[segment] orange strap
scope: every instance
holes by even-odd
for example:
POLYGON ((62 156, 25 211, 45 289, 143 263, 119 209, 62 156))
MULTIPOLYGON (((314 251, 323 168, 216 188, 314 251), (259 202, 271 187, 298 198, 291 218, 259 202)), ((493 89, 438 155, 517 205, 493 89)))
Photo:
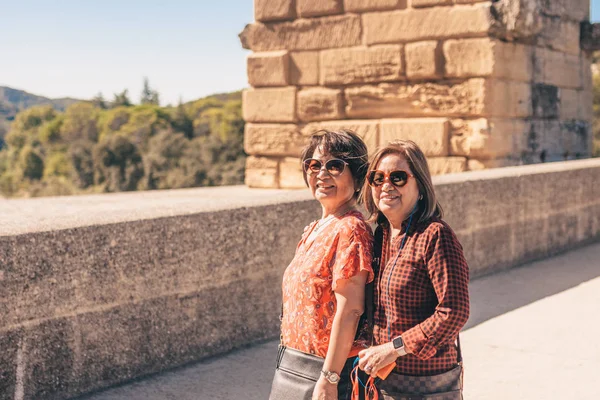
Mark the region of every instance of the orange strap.
POLYGON ((375 381, 373 377, 369 376, 368 380, 363 384, 360 380, 358 376, 358 364, 353 369, 351 373, 352 392, 351 399, 354 400, 359 400, 359 392, 362 386, 364 387, 365 399, 368 400, 379 400, 379 394, 377 390, 375 385, 375 381))

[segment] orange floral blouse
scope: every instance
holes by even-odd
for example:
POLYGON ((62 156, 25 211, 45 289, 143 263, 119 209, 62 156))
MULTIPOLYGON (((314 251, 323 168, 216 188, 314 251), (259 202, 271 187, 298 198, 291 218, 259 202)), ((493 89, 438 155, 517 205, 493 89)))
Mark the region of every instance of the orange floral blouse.
POLYGON ((325 357, 327 353, 333 320, 336 312, 336 300, 334 292, 340 280, 348 279, 363 271, 369 271, 367 283, 373 281, 373 272, 371 264, 373 238, 371 228, 365 221, 361 213, 357 211, 353 211, 322 225, 316 234, 310 237, 313 230, 317 229, 317 220, 306 227, 297 248, 294 258, 284 273, 283 282, 283 315, 281 327, 281 338, 284 345, 307 353, 325 357))

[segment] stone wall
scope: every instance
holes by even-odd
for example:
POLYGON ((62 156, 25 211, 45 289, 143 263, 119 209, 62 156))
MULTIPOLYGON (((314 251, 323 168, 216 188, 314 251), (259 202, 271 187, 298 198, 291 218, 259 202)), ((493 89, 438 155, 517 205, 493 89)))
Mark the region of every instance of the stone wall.
POLYGON ((351 128, 363 137, 372 152, 377 146, 398 138, 412 139, 420 145, 428 156, 434 174, 588 157, 591 152, 591 87, 590 56, 580 49, 580 23, 589 19, 589 0, 503 0, 497 1, 461 0, 254 0, 256 22, 246 26, 240 36, 243 47, 253 51, 247 61, 249 88, 243 93, 243 113, 246 121, 245 148, 248 153, 246 183, 249 187, 303 188, 298 156, 307 136, 321 128, 351 128))
MULTIPOLYGON (((310 198, 308 191, 258 190, 245 187, 226 187, 184 190, 0 201, 0 400, 29 400, 64 399, 278 336, 281 276, 291 259, 303 227, 319 216, 320 205, 310 198)), ((600 239, 600 159, 546 164, 437 176, 434 181, 448 220, 462 241, 473 277, 508 268, 600 239)))

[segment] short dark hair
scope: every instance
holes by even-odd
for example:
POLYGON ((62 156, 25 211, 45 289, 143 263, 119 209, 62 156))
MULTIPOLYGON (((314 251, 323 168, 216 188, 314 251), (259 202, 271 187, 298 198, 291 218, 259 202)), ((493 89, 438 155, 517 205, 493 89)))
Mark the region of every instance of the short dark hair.
MULTIPOLYGON (((350 130, 344 129, 334 131, 322 129, 313 133, 308 144, 303 150, 301 156, 301 162, 313 157, 314 152, 317 148, 321 148, 323 152, 343 160, 347 162, 353 178, 355 182, 355 193, 354 197, 358 199, 361 189, 364 184, 368 168, 368 152, 366 144, 357 134, 350 130)), ((302 167, 304 181, 308 185, 306 171, 302 167)))

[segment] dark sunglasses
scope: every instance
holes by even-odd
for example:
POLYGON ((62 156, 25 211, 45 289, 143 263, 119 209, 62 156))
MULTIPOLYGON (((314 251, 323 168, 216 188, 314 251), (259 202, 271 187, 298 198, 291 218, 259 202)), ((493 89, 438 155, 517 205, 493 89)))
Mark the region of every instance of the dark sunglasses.
MULTIPOLYGON (((344 172, 345 166, 349 164, 340 159, 331 159, 324 163, 324 167, 329 174, 333 176, 338 176, 344 172)), ((319 173, 323 167, 323 162, 317 159, 310 158, 303 161, 303 168, 306 174, 310 175, 319 173)))
POLYGON ((367 176, 367 180, 370 186, 377 187, 382 186, 384 183, 386 178, 389 178, 390 183, 397 187, 402 187, 406 185, 409 177, 414 177, 414 175, 402 170, 398 170, 388 173, 378 170, 370 170, 367 176))

